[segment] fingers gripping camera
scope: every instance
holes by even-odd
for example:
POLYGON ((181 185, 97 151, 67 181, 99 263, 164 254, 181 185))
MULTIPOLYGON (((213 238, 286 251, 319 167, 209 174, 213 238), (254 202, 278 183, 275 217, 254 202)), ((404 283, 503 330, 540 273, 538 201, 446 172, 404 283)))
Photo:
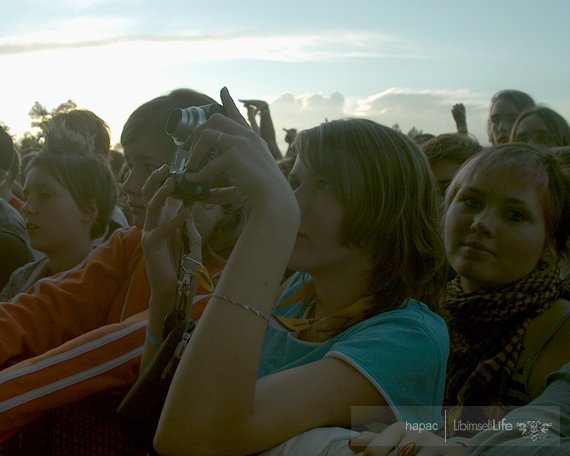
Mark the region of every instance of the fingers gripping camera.
MULTIPOLYGON (((185 178, 187 172, 186 165, 188 161, 192 134, 196 127, 200 126, 216 113, 224 113, 223 106, 214 103, 208 105, 179 108, 171 112, 167 120, 166 127, 166 133, 172 137, 176 146, 176 150, 170 165, 170 174, 174 181, 175 185, 175 189, 172 196, 185 201, 200 200, 204 200, 209 194, 211 183, 207 182, 201 184, 188 182, 185 178)), ((199 170, 215 157, 213 149, 209 154, 205 155, 194 171, 199 170)))

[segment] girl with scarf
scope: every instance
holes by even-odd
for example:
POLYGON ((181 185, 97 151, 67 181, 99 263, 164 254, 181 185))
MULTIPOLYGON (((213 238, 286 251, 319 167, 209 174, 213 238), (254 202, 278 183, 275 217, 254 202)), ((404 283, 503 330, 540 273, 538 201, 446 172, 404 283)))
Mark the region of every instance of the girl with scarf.
MULTIPOLYGON (((489 148, 468 161, 458 172, 446 193, 444 221, 444 239, 447 257, 457 275, 448 285, 444 311, 451 337, 451 350, 448 368, 445 400, 450 409, 447 415, 448 428, 459 422, 474 424, 501 419, 508 407, 525 405, 540 395, 545 388, 548 374, 557 370, 570 361, 568 342, 570 338, 570 304, 561 285, 560 263, 565 258, 570 221, 570 184, 555 156, 527 144, 513 143, 489 148)), ((462 454, 463 450, 455 444, 446 443, 433 434, 408 432, 402 424, 395 424, 374 440, 373 434, 364 434, 355 441, 355 447, 361 448, 373 441, 369 454, 380 455, 388 454, 387 444, 406 449, 411 454, 416 454, 421 446, 428 447, 441 446, 442 454, 462 454)))
POLYGON ((531 362, 524 356, 538 318, 564 298, 561 283, 560 262, 565 257, 569 226, 569 184, 554 156, 527 144, 517 143, 491 148, 467 163, 457 174, 447 193, 444 226, 445 247, 449 262, 458 275, 449 283, 445 306, 452 347, 448 370, 446 402, 451 405, 467 406, 500 405, 525 405, 545 388, 545 376, 570 360, 567 344, 570 331, 570 320, 560 321, 542 338, 531 362))

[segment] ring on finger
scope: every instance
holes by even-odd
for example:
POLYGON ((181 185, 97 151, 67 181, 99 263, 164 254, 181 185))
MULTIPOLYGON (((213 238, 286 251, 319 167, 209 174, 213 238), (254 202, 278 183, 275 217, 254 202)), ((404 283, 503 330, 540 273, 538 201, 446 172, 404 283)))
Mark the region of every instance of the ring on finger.
POLYGON ((409 442, 405 444, 401 444, 395 447, 396 453, 395 451, 395 456, 415 456, 419 450, 416 446, 416 442, 409 442))

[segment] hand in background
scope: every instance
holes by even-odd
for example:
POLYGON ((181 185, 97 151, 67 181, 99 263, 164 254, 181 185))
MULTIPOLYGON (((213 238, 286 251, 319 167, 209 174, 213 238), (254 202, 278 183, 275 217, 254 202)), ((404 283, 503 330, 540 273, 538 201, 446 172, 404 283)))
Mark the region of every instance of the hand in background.
POLYGON ((455 122, 458 133, 467 133, 466 113, 466 109, 463 103, 458 103, 453 105, 451 112, 455 122))

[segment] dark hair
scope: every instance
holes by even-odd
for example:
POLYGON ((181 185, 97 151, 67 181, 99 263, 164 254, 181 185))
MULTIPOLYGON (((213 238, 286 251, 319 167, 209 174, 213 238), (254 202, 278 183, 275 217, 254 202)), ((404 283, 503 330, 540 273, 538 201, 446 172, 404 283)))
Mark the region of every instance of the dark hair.
POLYGON ((166 134, 165 127, 167 118, 174 109, 192 106, 199 106, 214 103, 213 99, 206 95, 190 89, 176 89, 165 95, 157 97, 143 104, 134 110, 127 120, 123 128, 121 136, 121 144, 125 147, 135 142, 140 141, 149 140, 164 150, 170 150, 174 154, 175 146, 171 138, 166 134))
POLYGON ((487 125, 487 132, 490 143, 493 143, 491 124, 491 118, 490 114, 496 102, 503 100, 510 102, 514 105, 518 112, 520 112, 535 105, 535 102, 531 96, 524 92, 514 89, 506 89, 498 92, 494 94, 491 100, 487 125))
POLYGON ((294 144, 300 158, 311 170, 328 181, 336 197, 346 212, 341 227, 341 240, 347 246, 370 248, 374 253, 374 271, 369 289, 378 305, 377 311, 386 311, 397 307, 407 298, 412 296, 436 307, 444 281, 445 255, 442 240, 436 198, 437 187, 425 156, 411 138, 393 129, 365 119, 345 119, 327 122, 298 134, 294 144))
POLYGON ((11 135, 0 125, 0 170, 8 171, 11 165, 15 151, 13 141, 11 135))
POLYGON ((522 111, 517 118, 513 126, 511 134, 511 142, 517 141, 516 136, 516 130, 523 119, 532 116, 538 117, 545 125, 548 130, 552 135, 554 142, 553 147, 570 146, 570 126, 565 118, 552 109, 542 105, 537 105, 522 111))

